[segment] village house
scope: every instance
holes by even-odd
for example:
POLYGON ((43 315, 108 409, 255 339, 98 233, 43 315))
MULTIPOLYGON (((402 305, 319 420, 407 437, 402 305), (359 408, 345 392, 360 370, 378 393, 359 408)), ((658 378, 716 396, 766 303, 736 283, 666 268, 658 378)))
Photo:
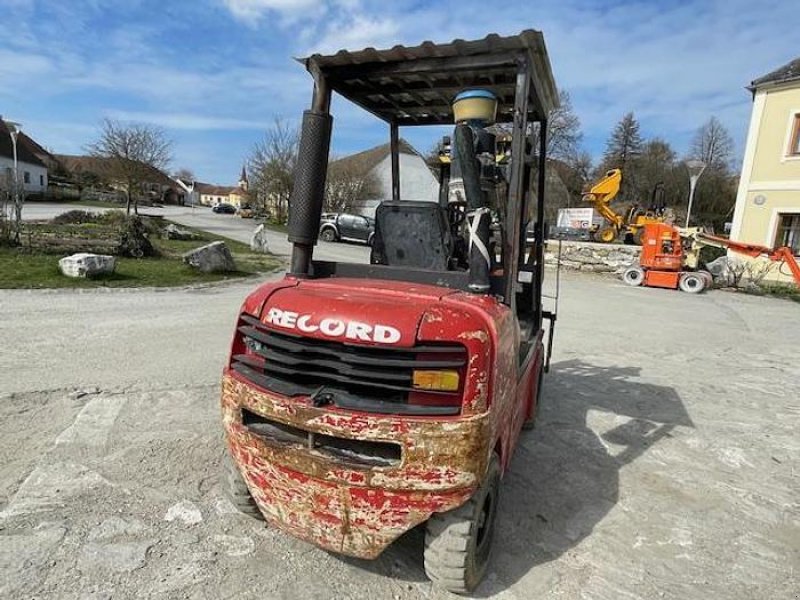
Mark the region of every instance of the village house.
MULTIPOLYGON (((115 159, 91 156, 54 154, 54 156, 63 171, 69 175, 70 179, 80 187, 88 187, 99 188, 107 186, 118 196, 121 202, 124 195, 124 187, 122 182, 115 181, 111 162, 115 159)), ((157 168, 143 164, 142 167, 145 174, 140 191, 142 198, 154 202, 183 205, 185 200, 185 192, 174 180, 157 168)))
POLYGON ((16 126, 0 118, 0 187, 10 188, 13 183, 14 157, 14 141, 12 133, 16 133, 16 144, 17 166, 19 182, 25 194, 44 194, 48 187, 48 166, 45 161, 52 157, 49 153, 31 138, 21 131, 17 131, 16 126))
POLYGON ((230 204, 238 208, 248 205, 249 201, 249 185, 245 167, 243 165, 240 178, 236 186, 221 186, 199 182, 195 182, 195 190, 198 194, 199 204, 207 206, 214 206, 221 203, 225 203, 230 204))
MULTIPOLYGON (((374 218, 376 208, 382 201, 392 199, 391 180, 391 153, 389 144, 385 144, 332 161, 329 166, 329 180, 331 173, 344 173, 350 178, 372 178, 376 188, 370 197, 358 200, 350 210, 374 218)), ((402 200, 429 201, 434 202, 438 200, 439 182, 426 163, 422 155, 418 152, 406 141, 401 138, 399 147, 400 196, 402 200)))
MULTIPOLYGON (((753 105, 731 232, 731 239, 770 247, 785 246, 791 247, 795 255, 800 255, 800 57, 768 74, 753 81, 748 89, 753 93, 753 105)), ((781 281, 793 281, 786 269, 773 269, 766 278, 781 281)), ((730 253, 732 257, 741 259, 742 255, 730 253)))

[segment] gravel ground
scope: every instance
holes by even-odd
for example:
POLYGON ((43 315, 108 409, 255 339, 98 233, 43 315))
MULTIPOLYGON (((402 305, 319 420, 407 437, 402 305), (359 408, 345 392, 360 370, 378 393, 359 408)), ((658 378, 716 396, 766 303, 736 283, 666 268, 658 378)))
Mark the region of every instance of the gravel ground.
MULTIPOLYGON (((491 573, 476 595, 483 598, 554 599, 797 599, 800 586, 800 520, 798 470, 800 410, 800 310, 791 302, 719 292, 696 296, 660 290, 627 288, 614 280, 576 274, 565 276, 554 359, 538 429, 524 435, 504 483, 496 551, 491 573)), ((411 531, 373 563, 337 557, 236 514, 222 494, 217 474, 222 455, 218 408, 218 383, 237 308, 253 282, 197 289, 86 291, 0 291, 0 598, 448 598, 425 579, 421 562, 422 534, 411 531)))

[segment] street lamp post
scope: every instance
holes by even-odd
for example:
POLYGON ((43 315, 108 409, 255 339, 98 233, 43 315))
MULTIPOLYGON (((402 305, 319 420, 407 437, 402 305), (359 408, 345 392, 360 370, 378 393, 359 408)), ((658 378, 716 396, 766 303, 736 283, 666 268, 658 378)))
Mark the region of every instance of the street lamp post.
POLYGON ((13 178, 14 186, 15 204, 16 202, 16 197, 18 186, 18 166, 17 143, 17 138, 21 128, 21 124, 10 121, 4 121, 7 127, 12 141, 13 161, 13 178))
POLYGON ((15 238, 18 242, 21 214, 21 208, 19 194, 19 181, 18 164, 17 141, 18 136, 21 130, 21 124, 13 121, 4 121, 9 132, 12 141, 13 161, 13 181, 14 191, 13 196, 14 200, 15 230, 15 238))
POLYGON ((706 163, 700 160, 690 160, 685 163, 689 172, 690 188, 687 213, 685 225, 688 229, 689 225, 693 201, 697 181, 702 174, 706 167, 706 163))

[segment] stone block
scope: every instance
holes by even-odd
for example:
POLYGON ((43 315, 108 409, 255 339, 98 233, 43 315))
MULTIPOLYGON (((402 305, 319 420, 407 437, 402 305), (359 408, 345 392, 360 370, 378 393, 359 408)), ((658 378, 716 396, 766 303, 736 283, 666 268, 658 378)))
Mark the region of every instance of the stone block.
POLYGON ((231 272, 236 271, 236 267, 230 251, 224 242, 220 241, 216 241, 186 253, 182 257, 184 262, 202 272, 208 273, 217 272, 231 272))
POLYGON ((85 278, 111 274, 115 271, 115 257, 108 255, 102 255, 87 253, 78 253, 63 258, 59 260, 59 268, 62 274, 69 277, 77 278, 81 277, 85 278))

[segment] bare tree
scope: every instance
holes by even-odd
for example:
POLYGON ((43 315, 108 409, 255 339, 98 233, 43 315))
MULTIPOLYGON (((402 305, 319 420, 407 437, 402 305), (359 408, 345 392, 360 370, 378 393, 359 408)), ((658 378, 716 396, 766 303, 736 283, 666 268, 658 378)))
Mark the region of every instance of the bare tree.
POLYGON ((566 90, 560 88, 559 93, 560 106, 550 112, 548 120, 547 143, 547 151, 550 158, 558 159, 571 165, 578 161, 580 154, 580 144, 583 138, 580 126, 580 120, 573 108, 570 95, 566 90))
POLYGON ((134 205, 134 211, 138 213, 138 198, 142 184, 151 177, 154 169, 161 170, 166 168, 171 160, 171 141, 167 139, 163 129, 151 125, 135 123, 126 125, 118 121, 104 118, 101 125, 101 133, 99 139, 87 147, 92 156, 106 160, 106 175, 118 185, 122 186, 126 195, 126 211, 129 215, 132 201, 134 205))
POLYGON ((725 222, 731 220, 734 207, 738 180, 732 169, 732 163, 734 156, 734 143, 728 131, 717 118, 713 116, 697 130, 690 145, 689 158, 701 160, 708 165, 699 180, 695 196, 695 208, 692 213, 700 222, 721 229, 725 222))
POLYGON ((710 169, 725 173, 730 170, 730 165, 733 158, 734 148, 733 140, 728 131, 716 117, 712 116, 708 121, 697 130, 691 142, 689 154, 690 158, 703 161, 710 169))
POLYGON ((269 210, 279 222, 283 222, 288 215, 289 201, 293 185, 293 174, 297 159, 299 140, 299 131, 281 118, 276 117, 272 125, 265 133, 263 139, 254 146, 247 161, 247 171, 249 175, 249 190, 257 205, 269 210))
POLYGON ((657 188, 663 189, 664 197, 667 204, 671 203, 676 207, 682 207, 687 183, 684 169, 677 161, 677 154, 666 140, 656 137, 645 142, 635 168, 636 179, 635 198, 630 199, 642 206, 649 206, 654 198, 655 192, 657 188))
POLYGON ((380 183, 373 173, 364 174, 346 161, 331 161, 329 167, 326 181, 325 210, 333 212, 348 212, 360 203, 375 197, 380 193, 380 183))
MULTIPOLYGON (((583 136, 580 127, 580 120, 573 108, 570 95, 566 90, 560 89, 559 94, 560 106, 550 112, 547 123, 547 154, 549 158, 559 160, 570 165, 580 160, 580 146, 583 136)), ((513 124, 495 124, 494 129, 496 133, 511 135, 513 124)), ((537 151, 539 142, 538 124, 530 124, 533 132, 534 141, 537 151)), ((427 156, 426 161, 433 160, 439 147, 434 147, 427 156)))
POLYGON ((178 179, 184 181, 193 182, 196 178, 194 173, 191 169, 184 167, 177 169, 173 175, 173 178, 178 179))

